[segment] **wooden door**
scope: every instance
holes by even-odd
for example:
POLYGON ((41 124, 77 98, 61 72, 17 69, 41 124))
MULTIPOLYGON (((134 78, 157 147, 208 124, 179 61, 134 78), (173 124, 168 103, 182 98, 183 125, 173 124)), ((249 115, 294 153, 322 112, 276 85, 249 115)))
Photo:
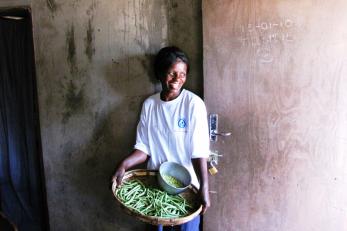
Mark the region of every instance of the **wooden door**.
POLYGON ((343 0, 320 1, 308 0, 295 1, 283 0, 203 0, 204 81, 204 94, 209 113, 219 113, 219 131, 232 131, 232 137, 221 138, 210 147, 223 155, 219 162, 217 175, 210 177, 212 206, 204 218, 204 231, 324 231, 331 230, 338 231, 347 230, 347 22, 347 2, 343 0))

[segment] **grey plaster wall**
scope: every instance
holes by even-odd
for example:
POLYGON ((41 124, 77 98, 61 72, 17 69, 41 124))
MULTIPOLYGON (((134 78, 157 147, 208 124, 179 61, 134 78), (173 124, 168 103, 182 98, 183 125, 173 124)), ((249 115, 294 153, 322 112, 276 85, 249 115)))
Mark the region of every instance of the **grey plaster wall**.
POLYGON ((38 88, 43 155, 51 230, 142 230, 143 224, 124 214, 118 207, 109 188, 110 180, 117 163, 131 151, 134 142, 136 126, 142 100, 160 89, 153 79, 151 64, 153 56, 163 45, 174 44, 186 50, 192 61, 192 69, 186 87, 202 95, 202 74, 201 6, 200 1, 194 0, 102 0, 33 0, 24 2, 30 7, 32 12, 38 88))

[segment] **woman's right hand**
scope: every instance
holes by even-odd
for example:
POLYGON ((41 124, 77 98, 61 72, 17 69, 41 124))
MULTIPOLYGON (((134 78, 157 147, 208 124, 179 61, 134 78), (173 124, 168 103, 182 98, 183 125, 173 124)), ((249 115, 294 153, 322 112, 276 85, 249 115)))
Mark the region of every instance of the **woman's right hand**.
POLYGON ((116 187, 120 187, 123 178, 126 171, 134 166, 138 164, 144 163, 147 160, 148 156, 147 154, 139 150, 135 149, 128 157, 123 160, 112 177, 112 185, 115 181, 116 185, 116 187))
POLYGON ((116 183, 116 186, 117 188, 121 185, 122 181, 123 178, 126 170, 125 169, 123 166, 119 166, 112 178, 112 184, 116 183))

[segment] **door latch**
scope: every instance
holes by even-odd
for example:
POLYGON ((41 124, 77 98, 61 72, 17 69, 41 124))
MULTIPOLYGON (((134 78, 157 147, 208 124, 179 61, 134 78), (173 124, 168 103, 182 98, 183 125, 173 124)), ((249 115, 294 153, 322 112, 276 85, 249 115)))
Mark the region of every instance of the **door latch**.
POLYGON ((214 152, 211 151, 209 156, 208 163, 208 169, 211 175, 215 175, 218 171, 216 166, 218 165, 218 161, 219 157, 222 157, 222 155, 218 154, 218 151, 214 151, 214 152))
POLYGON ((224 136, 224 137, 232 135, 231 134, 231 132, 218 132, 218 114, 210 114, 209 117, 209 127, 210 141, 215 142, 218 140, 217 136, 224 136))

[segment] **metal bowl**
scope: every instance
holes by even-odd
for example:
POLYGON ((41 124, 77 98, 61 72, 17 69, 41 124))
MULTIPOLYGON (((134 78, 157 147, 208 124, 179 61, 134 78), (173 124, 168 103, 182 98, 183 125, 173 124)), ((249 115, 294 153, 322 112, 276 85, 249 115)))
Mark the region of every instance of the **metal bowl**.
POLYGON ((163 190, 164 190, 168 193, 173 195, 178 194, 184 191, 188 188, 191 183, 191 176, 188 170, 183 166, 177 163, 173 162, 165 162, 160 166, 159 170, 158 179, 159 184, 163 190), (171 176, 175 178, 183 184, 183 187, 175 187, 167 182, 164 178, 164 174, 165 175, 171 176))

